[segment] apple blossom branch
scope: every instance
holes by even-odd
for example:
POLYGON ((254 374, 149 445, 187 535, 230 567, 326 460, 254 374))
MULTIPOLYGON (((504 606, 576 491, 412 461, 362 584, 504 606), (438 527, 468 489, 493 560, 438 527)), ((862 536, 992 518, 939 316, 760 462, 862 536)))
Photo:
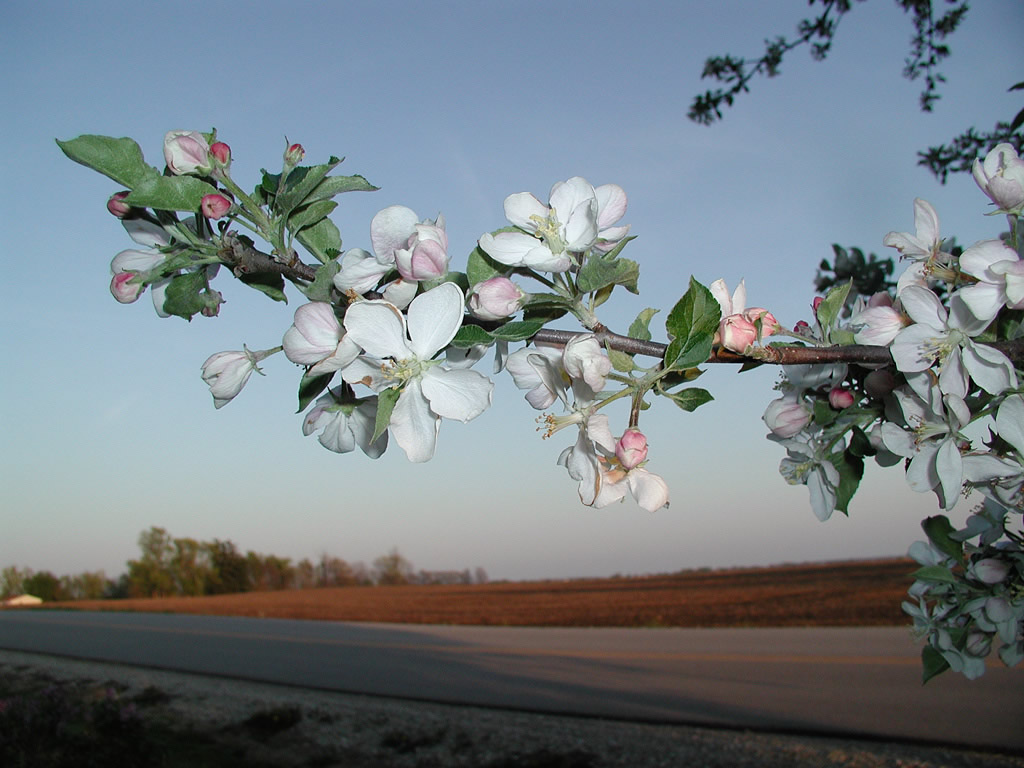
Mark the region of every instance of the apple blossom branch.
MULTIPOLYGON (((753 348, 750 355, 739 354, 716 346, 706 363, 726 363, 739 364, 752 361, 763 363, 785 365, 847 363, 870 365, 885 365, 893 363, 888 346, 868 345, 850 345, 822 347, 785 346, 773 345, 753 348)), ((220 255, 236 274, 276 273, 293 280, 309 282, 315 280, 317 268, 297 260, 291 263, 282 262, 276 257, 261 251, 230 232, 224 235, 220 255)), ((639 339, 615 333, 602 327, 592 333, 599 342, 621 352, 663 358, 667 348, 664 343, 639 339)), ((588 332, 551 329, 541 329, 533 338, 534 342, 563 346, 571 340, 588 332)), ((1024 362, 1024 339, 994 342, 989 344, 1015 362, 1024 362)))

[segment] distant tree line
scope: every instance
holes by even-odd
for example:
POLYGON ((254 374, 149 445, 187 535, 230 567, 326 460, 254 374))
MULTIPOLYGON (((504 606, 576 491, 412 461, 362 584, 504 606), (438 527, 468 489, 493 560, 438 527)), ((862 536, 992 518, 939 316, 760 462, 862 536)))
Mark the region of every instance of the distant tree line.
POLYGON ((396 548, 377 558, 370 567, 361 562, 351 563, 323 552, 315 562, 306 557, 293 563, 291 559, 249 551, 243 554, 231 540, 198 541, 191 538, 175 538, 164 528, 154 526, 138 535, 139 558, 127 561, 127 571, 115 579, 108 579, 103 571, 87 572, 73 576, 57 576, 48 571, 33 572, 30 568, 6 567, 0 571, 0 599, 22 594, 35 595, 47 602, 73 600, 143 597, 193 596, 261 591, 349 586, 380 586, 414 584, 479 584, 488 582, 487 572, 482 568, 447 571, 416 571, 411 564, 396 548))

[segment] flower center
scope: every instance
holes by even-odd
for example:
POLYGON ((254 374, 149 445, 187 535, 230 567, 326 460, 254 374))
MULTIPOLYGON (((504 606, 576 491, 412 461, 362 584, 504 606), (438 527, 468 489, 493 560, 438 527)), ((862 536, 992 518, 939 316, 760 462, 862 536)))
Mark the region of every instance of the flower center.
POLYGON ((552 210, 545 218, 535 214, 530 216, 530 220, 536 224, 535 236, 542 240, 549 249, 555 256, 565 252, 566 246, 561 234, 561 224, 552 210))

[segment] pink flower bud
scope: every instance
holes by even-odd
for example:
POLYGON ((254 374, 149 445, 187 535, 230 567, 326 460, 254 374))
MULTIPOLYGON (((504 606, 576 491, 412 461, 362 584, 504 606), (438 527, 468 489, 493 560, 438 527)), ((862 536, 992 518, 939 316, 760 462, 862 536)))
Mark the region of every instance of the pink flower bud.
POLYGON ((108 199, 107 206, 108 211, 117 218, 122 219, 130 215, 132 211, 132 206, 122 201, 131 193, 128 191, 123 191, 114 194, 108 199))
POLYGON ((225 167, 229 165, 231 161, 231 151, 229 145, 223 142, 215 142, 210 148, 210 154, 220 166, 225 167))
POLYGON ((794 332, 799 335, 809 332, 810 326, 806 321, 800 320, 802 321, 798 321, 794 327, 794 332))
POLYGON ((813 310, 816 315, 820 305, 824 301, 824 297, 815 297, 812 303, 813 310))
POLYGON ((993 558, 985 558, 973 563, 971 568, 976 578, 986 584, 996 584, 1001 582, 1006 578, 1010 571, 1010 566, 1007 562, 993 558))
POLYGON ((520 287, 507 277, 497 276, 484 281, 475 285, 469 299, 469 308, 472 314, 484 320, 499 320, 514 314, 522 307, 527 295, 520 287))
POLYGON ((723 319, 720 324, 719 329, 721 344, 724 348, 742 354, 747 347, 753 344, 757 339, 757 329, 755 325, 740 314, 734 314, 723 319))
POLYGON ((833 387, 829 393, 829 403, 833 409, 840 410, 850 407, 854 404, 854 397, 851 392, 840 387, 833 387))
POLYGON ((812 414, 802 401, 790 395, 771 401, 762 418, 773 434, 784 439, 793 437, 797 434, 810 422, 812 414))
POLYGON ((205 217, 213 219, 219 219, 226 215, 231 208, 232 204, 230 200, 222 194, 216 193, 212 193, 204 196, 201 201, 201 211, 205 217))
POLYGON ((113 275, 110 285, 110 290, 114 298, 119 302, 124 304, 131 303, 137 300, 144 289, 144 285, 140 282, 134 281, 137 276, 135 272, 119 272, 113 275))
POLYGON ((972 170, 974 178, 979 187, 1003 212, 1019 212, 1024 206, 1024 161, 1019 157, 1015 148, 1010 143, 1000 143, 989 152, 984 160, 975 159, 972 170))
POLYGON ((631 470, 646 460, 648 449, 647 440, 644 434, 636 428, 632 427, 624 432, 622 436, 617 442, 615 448, 615 453, 622 467, 627 470, 631 470))
POLYGON ((284 163, 286 167, 293 167, 301 163, 305 155, 305 150, 301 144, 296 143, 288 146, 284 154, 284 163))
POLYGON ((201 133, 193 131, 171 131, 166 134, 164 142, 164 155, 167 166, 174 175, 184 175, 188 174, 205 175, 209 173, 212 167, 209 144, 201 133))

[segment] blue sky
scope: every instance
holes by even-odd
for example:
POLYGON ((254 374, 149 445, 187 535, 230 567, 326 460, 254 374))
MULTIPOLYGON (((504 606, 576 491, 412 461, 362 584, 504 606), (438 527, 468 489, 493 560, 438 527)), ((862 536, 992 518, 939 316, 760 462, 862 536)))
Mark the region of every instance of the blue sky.
POLYGON ((110 298, 108 264, 131 241, 104 207, 114 183, 65 159, 52 140, 87 133, 134 137, 155 165, 167 129, 216 130, 234 151, 234 177, 251 188, 263 166, 276 170, 286 137, 304 144, 309 162, 345 155, 341 172, 364 174, 381 191, 343 196, 334 217, 347 247, 369 247, 369 219, 385 205, 406 204, 423 217, 444 213, 456 269, 482 233, 504 225, 502 199, 524 190, 544 199, 553 182, 575 175, 624 187, 631 203, 624 220, 638 237, 623 254, 641 262, 641 296, 613 296, 601 319, 620 330, 644 307, 672 308, 693 273, 701 282, 746 280, 750 302, 768 307, 786 325, 808 317, 815 268, 834 242, 882 253, 885 233, 912 229, 912 199, 920 195, 937 207, 944 232, 966 244, 998 234, 1001 221, 984 218, 986 200, 965 175, 942 186, 916 164, 916 151, 1016 114, 1020 97, 1005 90, 1020 78, 1017 38, 1024 12, 1014 0, 976 2, 952 42, 941 99, 931 115, 918 111, 920 85, 900 77, 913 26, 893 2, 859 3, 843 21, 829 60, 816 64, 803 49, 790 54, 778 79, 758 82, 714 128, 697 126, 685 118, 705 57, 714 54, 759 55, 765 37, 791 33, 808 11, 805 1, 611 2, 64 3, 7 2, 0 49, 3 137, 4 326, 0 540, 0 562, 65 573, 102 569, 115 576, 136 553, 137 533, 158 524, 177 536, 233 539, 240 547, 299 559, 324 552, 366 563, 396 545, 419 569, 483 567, 495 578, 565 577, 900 554, 919 536, 919 520, 937 510, 935 498, 910 492, 900 470, 871 468, 848 517, 817 523, 802 487, 788 487, 776 472, 783 451, 765 439, 762 415, 778 372, 715 368, 703 378, 717 400, 690 415, 659 401, 640 423, 651 443, 649 468, 667 478, 672 507, 650 515, 629 502, 600 510, 584 508, 556 458, 571 438, 540 440, 531 409, 505 375, 498 378, 493 409, 468 425, 444 423, 435 460, 411 466, 395 446, 376 463, 357 453, 338 457, 303 435, 295 406, 296 368, 279 354, 230 405, 216 412, 198 369, 213 351, 278 345, 302 296, 283 306, 219 278, 227 303, 217 319, 158 319, 148 299, 123 307, 110 298))

